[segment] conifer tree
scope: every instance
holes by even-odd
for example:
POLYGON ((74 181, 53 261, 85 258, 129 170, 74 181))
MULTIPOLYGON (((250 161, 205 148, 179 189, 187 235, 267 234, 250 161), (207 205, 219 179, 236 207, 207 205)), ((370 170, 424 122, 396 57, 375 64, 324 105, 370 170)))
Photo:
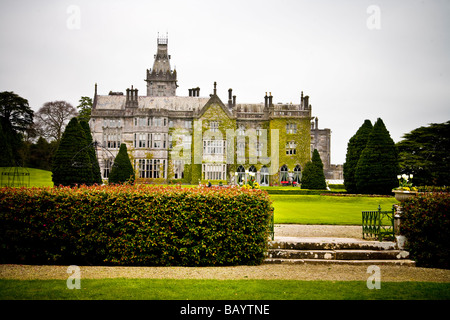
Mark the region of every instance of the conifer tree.
POLYGON ((358 192, 365 194, 390 194, 395 187, 398 186, 397 175, 399 173, 398 154, 396 146, 382 120, 378 118, 369 136, 366 147, 362 152, 356 168, 355 175, 358 192))
POLYGON ((92 167, 93 181, 94 184, 102 184, 102 180, 100 168, 93 143, 92 135, 91 134, 89 125, 87 121, 82 120, 81 119, 80 124, 84 131, 86 136, 86 142, 88 147, 88 151, 92 167))
POLYGON ((315 149, 311 160, 305 166, 302 177, 302 189, 326 189, 326 182, 323 169, 323 164, 321 160, 319 152, 315 149))
POLYGON ((81 184, 91 185, 93 181, 92 171, 92 167, 87 146, 86 137, 83 129, 76 118, 72 118, 66 127, 57 150, 54 157, 52 165, 52 179, 55 186, 61 185, 68 186, 83 185, 81 184))
POLYGON ((108 182, 111 184, 117 184, 129 182, 134 182, 135 176, 133 168, 127 152, 126 144, 122 143, 120 147, 119 151, 115 159, 110 173, 108 182))
POLYGON ((356 168, 361 154, 366 147, 369 135, 373 128, 372 124, 369 120, 365 120, 361 127, 357 131, 354 136, 350 138, 347 148, 346 160, 343 166, 344 185, 348 193, 358 193, 355 175, 356 168))
POLYGON ((12 153, 11 146, 8 139, 7 139, 2 127, 1 120, 0 122, 0 151, 1 149, 0 156, 0 167, 8 167, 13 165, 13 158, 12 153))

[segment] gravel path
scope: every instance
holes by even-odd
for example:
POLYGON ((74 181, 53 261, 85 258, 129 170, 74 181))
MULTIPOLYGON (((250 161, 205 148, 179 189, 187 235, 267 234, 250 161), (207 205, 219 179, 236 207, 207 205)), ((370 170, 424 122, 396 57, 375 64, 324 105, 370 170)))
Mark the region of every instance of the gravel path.
MULTIPOLYGON (((286 265, 266 264, 258 266, 212 267, 104 267, 80 266, 81 272, 81 279, 122 278, 182 279, 217 279, 221 280, 236 279, 263 279, 296 280, 366 281, 370 274, 367 273, 367 266, 357 265, 339 265, 335 264, 325 265, 312 265, 308 264, 294 265, 286 265)), ((294 225, 275 225, 275 236, 304 237, 336 237, 361 239, 361 226, 316 226, 294 225)), ((439 282, 450 282, 450 270, 399 266, 380 265, 381 281, 416 281, 439 282)), ((37 279, 57 279, 64 280, 68 279, 67 266, 11 265, 0 265, 0 279, 22 279, 26 280, 37 279)))

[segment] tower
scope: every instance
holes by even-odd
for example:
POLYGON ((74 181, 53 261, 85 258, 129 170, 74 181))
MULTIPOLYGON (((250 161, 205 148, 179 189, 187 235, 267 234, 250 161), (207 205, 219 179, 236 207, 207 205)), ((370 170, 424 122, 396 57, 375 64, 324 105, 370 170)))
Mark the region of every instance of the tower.
POLYGON ((176 70, 171 71, 170 62, 171 57, 168 53, 168 36, 160 37, 158 32, 157 45, 157 53, 154 57, 153 69, 147 69, 147 75, 145 80, 147 83, 147 96, 176 96, 177 80, 177 75, 176 70))

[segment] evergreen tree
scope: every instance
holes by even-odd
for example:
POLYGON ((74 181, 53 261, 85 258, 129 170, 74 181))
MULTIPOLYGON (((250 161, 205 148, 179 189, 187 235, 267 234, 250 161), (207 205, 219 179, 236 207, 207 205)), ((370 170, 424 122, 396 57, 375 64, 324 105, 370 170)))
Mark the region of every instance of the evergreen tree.
POLYGON ((390 194, 393 188, 398 186, 397 176, 399 172, 398 155, 397 149, 394 142, 391 137, 382 120, 378 118, 369 136, 366 147, 361 154, 356 170, 355 175, 358 192, 365 194, 390 194))
POLYGON ((30 144, 29 149, 29 155, 27 159, 27 166, 33 168, 45 170, 52 170, 51 162, 52 164, 52 158, 56 148, 57 142, 53 140, 51 143, 47 142, 45 138, 40 137, 36 143, 30 144))
POLYGON ((86 136, 83 129, 76 118, 72 118, 68 124, 64 132, 57 150, 54 157, 52 165, 52 179, 55 186, 61 185, 66 186, 83 185, 81 184, 91 185, 93 181, 92 167, 87 146, 86 136))
POLYGON ((369 135, 373 128, 372 124, 369 120, 365 120, 363 124, 357 131, 354 136, 350 138, 347 148, 346 160, 343 166, 344 185, 348 193, 358 193, 355 175, 356 168, 361 154, 366 147, 369 135))
POLYGON ((127 152, 126 144, 122 143, 120 147, 119 151, 115 159, 110 173, 108 182, 111 184, 117 184, 129 182, 134 182, 135 176, 133 168, 127 152))
POLYGON ((399 152, 399 162, 401 169, 401 173, 414 174, 414 185, 419 186, 431 185, 446 186, 450 185, 450 121, 438 124, 434 123, 424 127, 420 127, 404 135, 402 140, 397 145, 399 152))
POLYGON ((0 167, 8 167, 13 166, 13 157, 12 153, 11 146, 8 139, 7 139, 2 127, 1 120, 0 122, 0 151, 1 149, 0 156, 0 167))
POLYGON ((96 155, 95 146, 93 145, 93 141, 92 136, 89 125, 87 121, 82 120, 81 119, 80 124, 83 129, 85 133, 86 138, 86 142, 89 147, 88 148, 89 155, 92 166, 93 182, 95 184, 102 184, 102 180, 100 168, 98 160, 96 155))
POLYGON ((315 149, 311 160, 305 166, 302 177, 302 189, 326 189, 326 182, 323 169, 323 164, 321 160, 319 152, 315 149))

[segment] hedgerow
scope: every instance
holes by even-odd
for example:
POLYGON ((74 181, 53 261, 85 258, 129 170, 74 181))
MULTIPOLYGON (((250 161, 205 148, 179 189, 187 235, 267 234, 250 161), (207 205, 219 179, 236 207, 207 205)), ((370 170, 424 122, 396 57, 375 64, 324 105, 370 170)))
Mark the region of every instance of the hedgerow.
POLYGON ((255 265, 262 263, 268 244, 269 224, 273 210, 268 194, 262 190, 237 188, 189 188, 161 186, 118 185, 110 186, 43 188, 0 188, 0 263, 103 265, 152 266, 169 266, 255 265))
POLYGON ((402 203, 403 219, 401 226, 401 233, 408 239, 407 249, 416 261, 418 266, 443 268, 450 269, 450 251, 448 246, 450 242, 450 193, 419 193, 419 195, 406 200, 402 203))

